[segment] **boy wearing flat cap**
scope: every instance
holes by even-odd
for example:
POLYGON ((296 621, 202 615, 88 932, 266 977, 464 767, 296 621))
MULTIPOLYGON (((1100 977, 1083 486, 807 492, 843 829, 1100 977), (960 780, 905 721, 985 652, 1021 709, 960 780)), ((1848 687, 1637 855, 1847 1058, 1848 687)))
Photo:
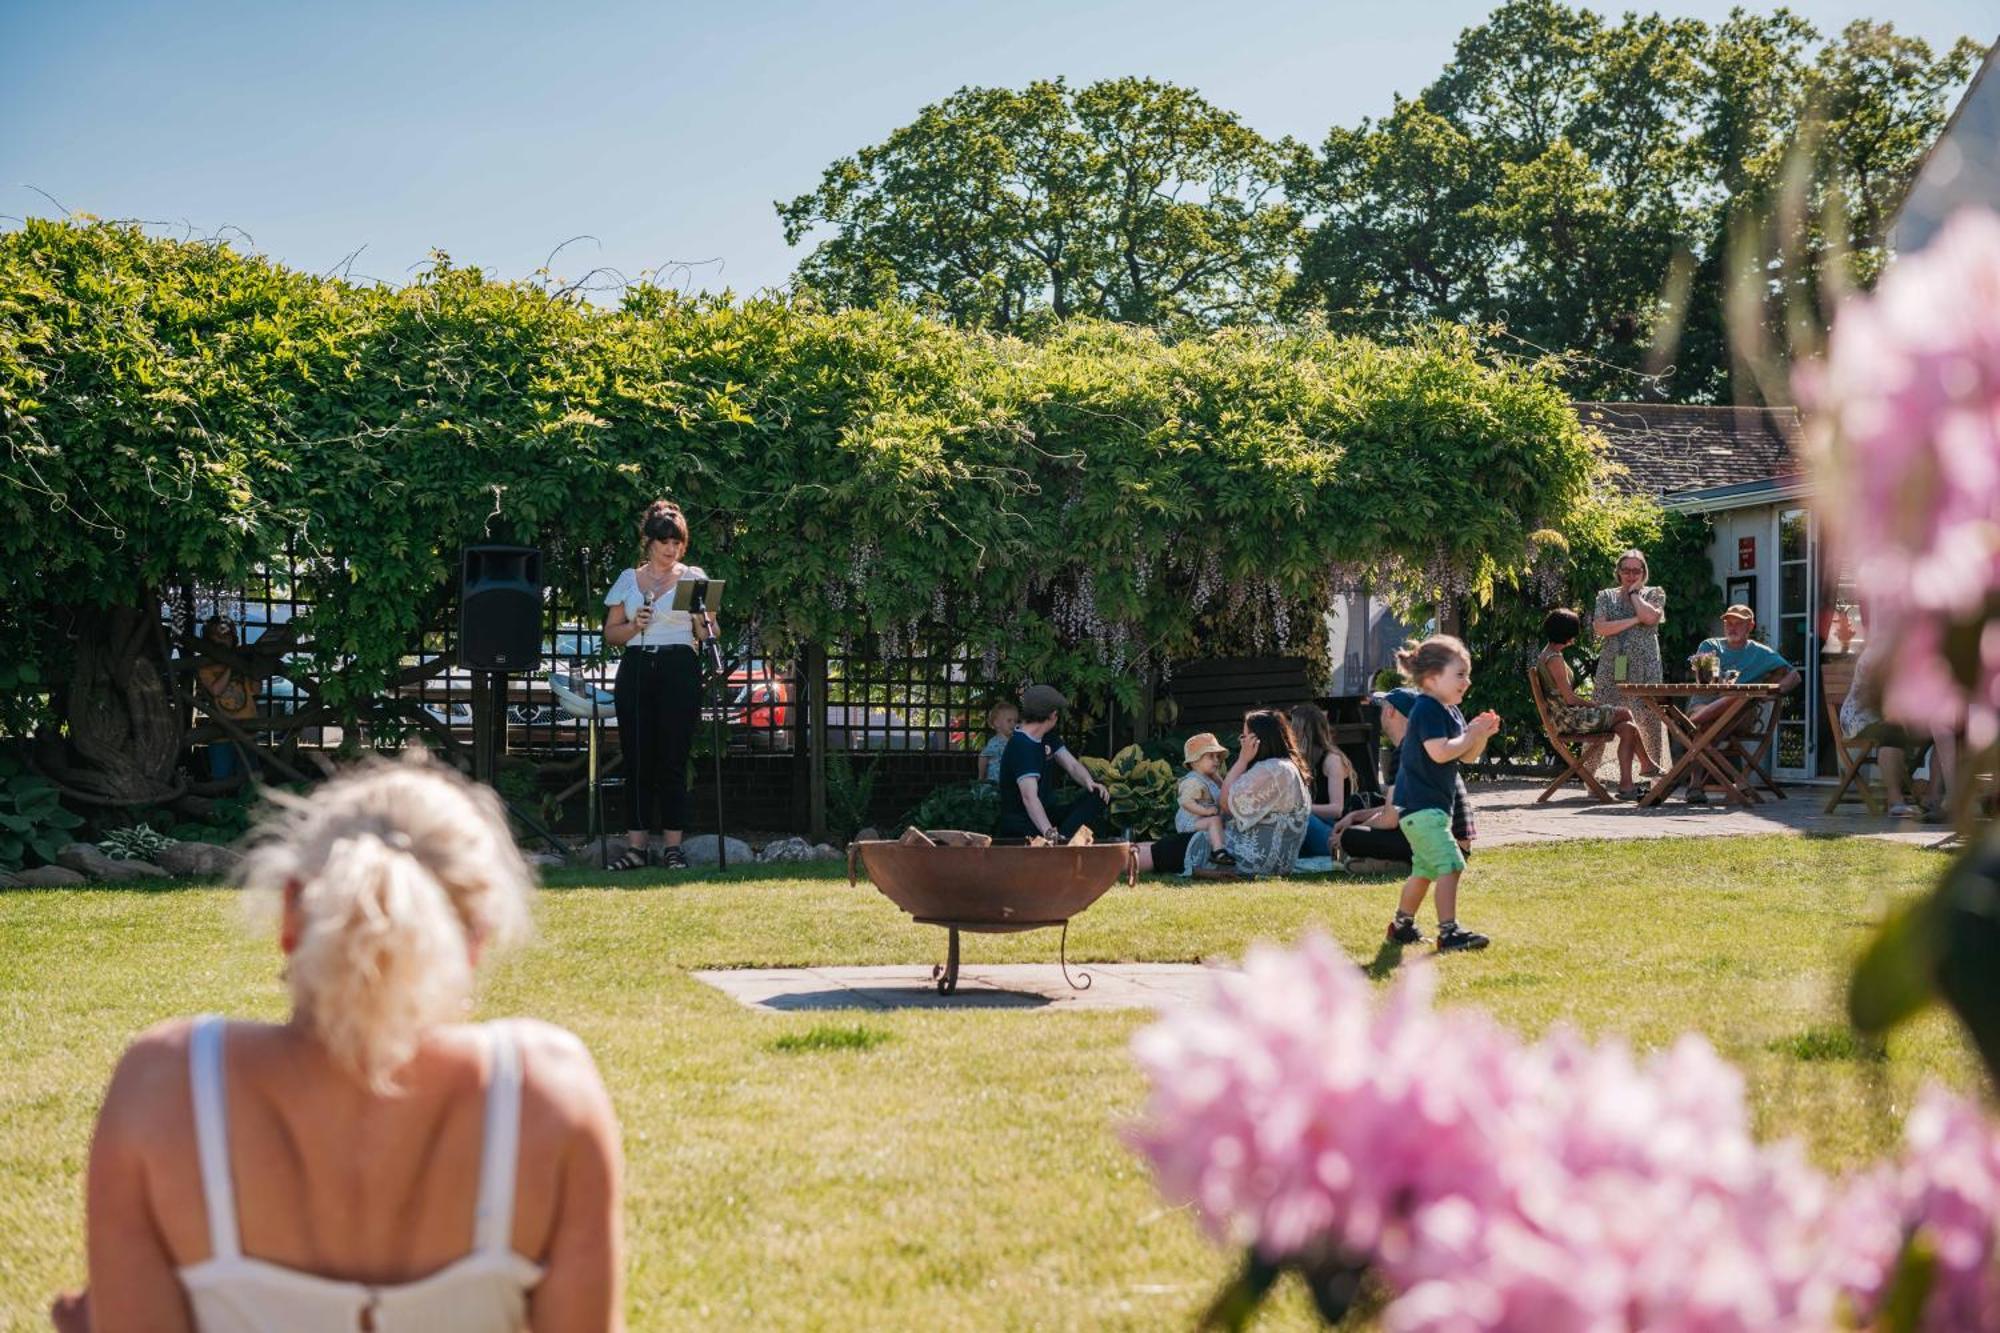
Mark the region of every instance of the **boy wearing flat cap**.
POLYGON ((1022 691, 1020 721, 1001 756, 998 781, 1002 811, 994 835, 1005 840, 1044 837, 1061 844, 1107 810, 1108 792, 1065 747, 1055 729, 1068 700, 1052 686, 1039 684, 1022 691), (1053 777, 1058 768, 1066 772, 1083 788, 1083 793, 1063 808, 1050 810, 1047 777, 1053 777))

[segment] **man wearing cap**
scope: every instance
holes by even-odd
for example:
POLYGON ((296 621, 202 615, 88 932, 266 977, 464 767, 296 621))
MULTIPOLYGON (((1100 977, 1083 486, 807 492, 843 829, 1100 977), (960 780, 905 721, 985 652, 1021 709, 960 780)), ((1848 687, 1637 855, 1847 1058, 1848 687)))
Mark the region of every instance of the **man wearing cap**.
MULTIPOLYGON (((1771 647, 1750 638, 1756 624, 1754 612, 1745 604, 1732 604, 1722 613, 1723 635, 1704 640, 1691 657, 1712 653, 1718 660, 1724 679, 1743 684, 1776 682, 1786 694, 1799 687, 1803 679, 1799 671, 1771 647)), ((1689 714, 1689 721, 1697 731, 1713 720, 1726 705, 1726 700, 1710 697, 1700 702, 1689 714)), ((1690 783, 1687 799, 1690 804, 1704 804, 1707 795, 1699 783, 1690 783)), ((1755 708, 1745 709, 1738 727, 1750 726, 1756 715, 1755 708)))
POLYGON ((1062 843, 1107 809, 1108 792, 1067 749, 1055 731, 1060 711, 1068 706, 1065 697, 1051 685, 1032 685, 1021 695, 1021 719, 1002 754, 999 769, 1001 812, 996 837, 1024 839, 1041 836, 1062 843), (1057 768, 1067 772, 1085 791, 1060 811, 1049 810, 1045 776, 1052 777, 1057 768))

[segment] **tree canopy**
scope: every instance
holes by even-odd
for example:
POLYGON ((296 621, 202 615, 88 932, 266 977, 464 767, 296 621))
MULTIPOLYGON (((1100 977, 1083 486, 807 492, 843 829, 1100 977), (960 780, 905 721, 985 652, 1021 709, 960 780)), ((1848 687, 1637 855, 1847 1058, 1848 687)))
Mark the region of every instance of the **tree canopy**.
POLYGON ((1790 11, 1734 11, 1719 24, 1631 12, 1615 20, 1558 0, 1509 0, 1460 36, 1451 58, 1427 88, 1355 127, 1333 127, 1318 148, 1264 138, 1190 89, 1132 78, 1072 90, 1059 79, 1018 90, 969 88, 919 112, 914 122, 828 167, 817 190, 777 206, 792 244, 815 243, 798 268, 798 282, 835 306, 911 302, 966 326, 1032 335, 1051 317, 1087 314, 1182 334, 1239 322, 1317 318, 1336 330, 1383 337, 1439 319, 1505 330, 1515 346, 1565 353, 1564 384, 1574 396, 1727 401, 1743 395, 1724 316, 1760 321, 1780 348, 1797 307, 1815 304, 1826 265, 1838 261, 1864 282, 1878 269, 1892 212, 1983 50, 1968 38, 1941 52, 1883 22, 1855 22, 1830 39, 1790 11))
POLYGON ((1087 315, 1172 329, 1208 327, 1265 315, 1274 308, 1294 242, 1295 216, 1281 195, 1281 150, 1190 90, 1148 79, 1122 78, 1073 90, 1060 78, 1020 90, 968 88, 921 110, 911 124, 827 168, 817 189, 776 207, 794 245, 823 226, 833 228, 800 265, 799 281, 837 303, 858 306, 899 300, 938 311, 956 322, 1007 334, 1045 319, 1087 315))

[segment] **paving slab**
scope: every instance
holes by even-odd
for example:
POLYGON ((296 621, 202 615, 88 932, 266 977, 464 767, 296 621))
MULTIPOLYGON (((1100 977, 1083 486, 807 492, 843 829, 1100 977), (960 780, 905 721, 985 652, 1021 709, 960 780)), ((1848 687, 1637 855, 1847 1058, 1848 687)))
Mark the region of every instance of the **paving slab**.
POLYGON ((1192 964, 1126 963, 1069 964, 1069 976, 1080 982, 1088 975, 1089 987, 1073 988, 1059 966, 1046 964, 961 965, 957 993, 948 996, 937 993, 928 963, 890 966, 703 970, 690 974, 748 1007, 771 1012, 854 1009, 885 1010, 1020 1009, 1050 1011, 1136 1009, 1158 1010, 1208 994, 1208 966, 1192 964))

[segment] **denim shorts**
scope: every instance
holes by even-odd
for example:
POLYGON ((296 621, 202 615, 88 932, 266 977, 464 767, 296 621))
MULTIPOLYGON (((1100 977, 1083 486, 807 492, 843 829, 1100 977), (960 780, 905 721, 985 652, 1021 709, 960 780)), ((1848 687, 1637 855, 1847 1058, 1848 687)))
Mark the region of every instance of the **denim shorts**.
POLYGON ((1403 814, 1399 823, 1411 847, 1412 876, 1432 880, 1465 869, 1466 860, 1452 836, 1449 810, 1425 809, 1403 814))

